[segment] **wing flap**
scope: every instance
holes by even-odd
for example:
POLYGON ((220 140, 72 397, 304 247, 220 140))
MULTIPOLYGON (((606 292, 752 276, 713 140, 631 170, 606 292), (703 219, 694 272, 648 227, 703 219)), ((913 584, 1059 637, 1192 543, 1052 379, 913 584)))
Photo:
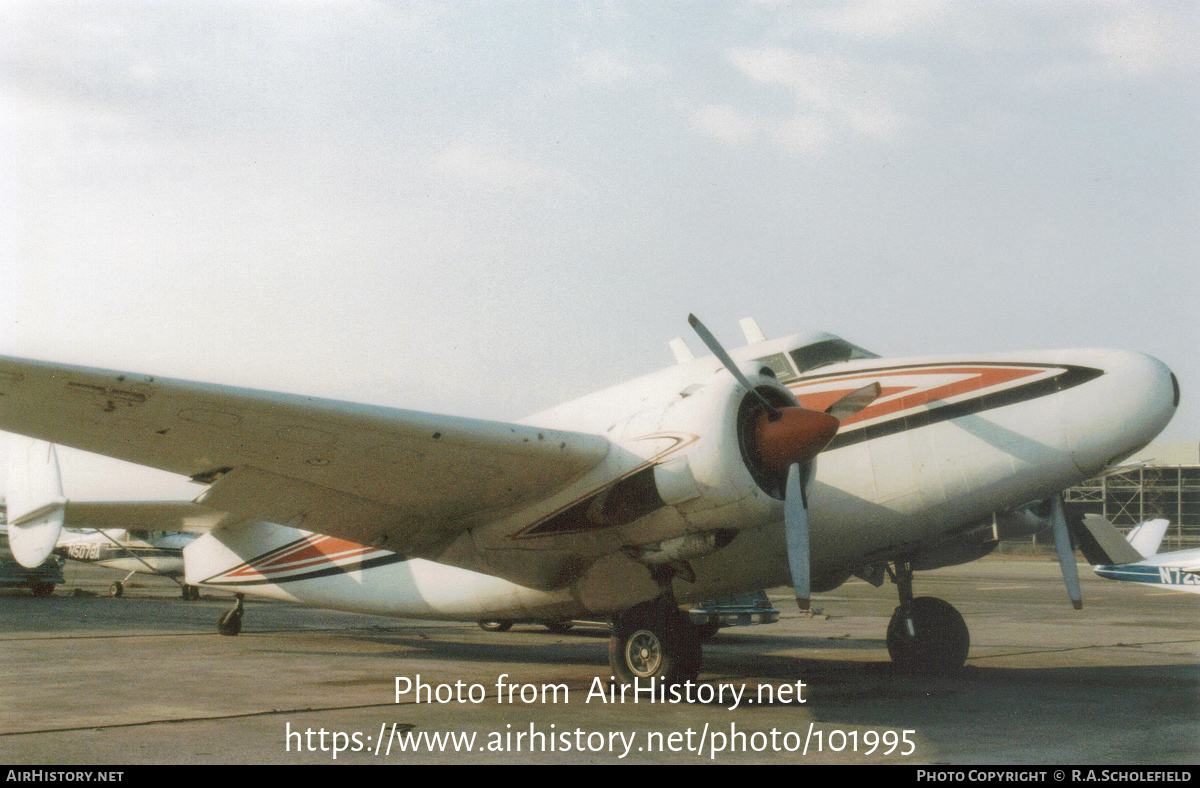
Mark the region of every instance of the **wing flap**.
POLYGON ((241 518, 277 523, 318 533, 335 535, 362 544, 381 546, 389 542, 410 545, 418 533, 417 521, 395 508, 384 506, 363 498, 297 479, 270 473, 251 466, 244 466, 222 476, 198 500, 205 508, 235 510, 241 518))

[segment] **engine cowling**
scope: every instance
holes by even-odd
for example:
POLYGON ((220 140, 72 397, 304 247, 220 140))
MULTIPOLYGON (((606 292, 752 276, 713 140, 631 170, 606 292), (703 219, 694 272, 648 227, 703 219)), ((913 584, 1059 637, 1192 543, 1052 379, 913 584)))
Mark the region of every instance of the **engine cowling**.
MULTIPOLYGON (((622 443, 642 440, 656 435, 676 437, 686 444, 684 449, 653 468, 653 479, 659 496, 665 504, 675 506, 693 529, 754 527, 781 518, 786 469, 774 467, 779 461, 764 455, 759 426, 767 411, 758 398, 746 391, 726 373, 719 373, 712 381, 690 391, 664 408, 656 418, 631 420, 622 436, 622 443)), ((753 387, 778 408, 794 408, 799 402, 763 365, 744 370, 753 387)))

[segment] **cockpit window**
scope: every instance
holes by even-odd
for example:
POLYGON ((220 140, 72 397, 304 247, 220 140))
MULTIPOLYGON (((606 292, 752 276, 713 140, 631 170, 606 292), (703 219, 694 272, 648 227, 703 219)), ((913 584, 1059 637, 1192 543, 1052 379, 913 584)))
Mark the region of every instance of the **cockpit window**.
POLYGON ((757 359, 756 361, 769 367, 774 372, 776 377, 780 382, 786 384, 799 378, 793 369, 787 357, 784 353, 778 353, 757 359))
POLYGON ((839 338, 835 338, 817 342, 791 351, 790 355, 801 374, 825 365, 866 358, 879 358, 879 356, 856 346, 839 338))

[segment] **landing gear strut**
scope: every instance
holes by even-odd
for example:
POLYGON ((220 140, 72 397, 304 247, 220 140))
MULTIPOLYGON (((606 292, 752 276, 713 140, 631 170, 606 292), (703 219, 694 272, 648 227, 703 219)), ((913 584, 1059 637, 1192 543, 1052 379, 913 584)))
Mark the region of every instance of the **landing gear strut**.
POLYGON ((221 614, 217 622, 217 630, 221 635, 230 636, 235 636, 239 634, 241 630, 244 613, 244 595, 237 593, 235 606, 231 609, 221 614))
POLYGON ((125 589, 125 584, 136 574, 136 570, 134 571, 130 571, 122 580, 113 582, 109 588, 109 597, 116 598, 122 597, 125 589))
POLYGON ((194 601, 200 599, 200 591, 199 587, 183 584, 181 587, 181 596, 184 601, 194 601))
POLYGON ((900 604, 894 611, 887 629, 887 645, 889 654, 895 666, 903 672, 927 674, 953 672, 961 668, 968 657, 970 641, 968 628, 960 613, 949 603, 934 597, 912 597, 913 570, 908 562, 897 560, 894 569, 887 567, 888 573, 898 588, 900 604))

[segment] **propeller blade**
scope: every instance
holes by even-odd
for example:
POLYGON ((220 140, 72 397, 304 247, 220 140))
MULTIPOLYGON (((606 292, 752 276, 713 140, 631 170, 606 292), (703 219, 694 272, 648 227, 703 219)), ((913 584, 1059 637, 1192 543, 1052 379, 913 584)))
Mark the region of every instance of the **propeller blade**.
POLYGON ((1077 610, 1082 608, 1082 600, 1074 549, 1071 545, 1068 529, 1063 510, 1062 497, 1060 493, 1051 499, 1051 512, 1055 545, 1061 569, 1073 607, 1077 610))
POLYGON ((844 396, 832 404, 825 412, 842 421, 866 408, 880 396, 882 390, 879 382, 873 382, 844 396))
POLYGON ((774 406, 759 392, 752 385, 714 336, 694 314, 689 314, 688 319, 690 324, 704 343, 741 385, 749 392, 757 397, 766 409, 772 421, 778 420, 781 416, 780 411, 774 406))
POLYGON ((785 496, 785 530, 789 567, 799 609, 806 612, 810 607, 811 593, 810 544, 808 513, 805 494, 801 478, 801 469, 799 464, 794 464, 789 467, 785 496))

